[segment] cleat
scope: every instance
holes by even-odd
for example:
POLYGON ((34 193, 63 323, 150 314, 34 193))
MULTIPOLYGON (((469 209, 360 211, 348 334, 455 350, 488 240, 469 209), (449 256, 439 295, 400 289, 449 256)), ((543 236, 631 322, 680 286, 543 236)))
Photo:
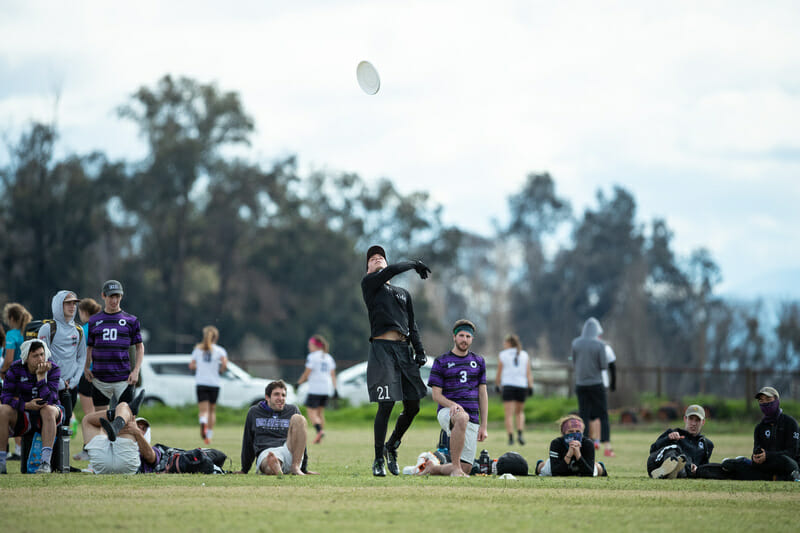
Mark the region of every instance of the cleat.
POLYGON ((607 457, 616 457, 616 455, 613 449, 608 448, 604 450, 604 456, 607 457))
POLYGON ((396 476, 400 474, 399 469, 397 461, 397 446, 391 446, 387 444, 384 449, 387 464, 387 468, 390 473, 396 476))
POLYGON ((673 457, 666 458, 661 466, 655 469, 651 473, 651 477, 655 479, 673 479, 677 476, 677 472, 679 468, 679 460, 673 457))
POLYGON ((378 457, 374 462, 372 468, 372 472, 373 476, 378 477, 386 477, 386 472, 385 465, 383 457, 378 457))
POLYGON ((145 390, 142 388, 132 401, 128 404, 131 411, 134 415, 138 415, 139 409, 142 403, 144 398, 145 390))
POLYGON ((48 474, 52 472, 50 463, 44 462, 45 463, 41 463, 35 473, 38 474, 48 474))
POLYGON ((100 421, 101 427, 106 431, 109 441, 114 442, 117 436, 115 428, 112 425, 107 419, 101 417, 100 421))

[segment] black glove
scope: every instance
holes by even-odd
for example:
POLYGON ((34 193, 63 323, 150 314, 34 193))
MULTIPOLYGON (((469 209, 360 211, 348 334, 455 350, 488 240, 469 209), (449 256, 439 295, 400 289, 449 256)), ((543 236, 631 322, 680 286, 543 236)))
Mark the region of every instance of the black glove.
POLYGON ((427 279, 428 275, 432 271, 421 261, 417 259, 414 263, 414 270, 417 272, 421 279, 427 279))
POLYGON ((415 363, 420 367, 424 366, 427 362, 427 358, 426 354, 423 352, 421 353, 416 353, 414 359, 415 363))
POLYGON ((497 394, 501 394, 502 390, 501 386, 496 384, 495 383, 494 389, 497 394))
POLYGON ((337 389, 334 389, 333 397, 334 399, 338 399, 339 398, 339 394, 337 389))
POLYGON ((527 396, 529 396, 529 397, 533 395, 533 389, 532 387, 528 387, 527 390, 527 396))

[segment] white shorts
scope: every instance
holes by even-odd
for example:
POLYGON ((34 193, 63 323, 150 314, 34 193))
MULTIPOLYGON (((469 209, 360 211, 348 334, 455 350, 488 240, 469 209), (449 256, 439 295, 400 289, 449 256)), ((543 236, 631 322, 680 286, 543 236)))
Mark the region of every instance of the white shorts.
MULTIPOLYGON (((469 464, 473 464, 476 455, 479 424, 467 422, 464 446, 460 457, 461 461, 469 464)), ((437 417, 441 427, 450 436, 450 408, 444 408, 438 411, 437 417)))
POLYGON ((110 399, 115 392, 118 399, 121 398, 124 393, 129 386, 128 381, 123 381, 110 383, 104 382, 96 378, 93 378, 92 385, 105 396, 110 399))
POLYGON ((85 447, 87 451, 92 469, 97 474, 134 474, 138 471, 140 464, 140 457, 138 444, 133 440, 126 437, 120 437, 115 441, 110 441, 105 433, 93 437, 85 447))
POLYGON ((266 460, 268 454, 271 452, 277 457, 281 464, 282 473, 287 474, 291 472, 292 459, 292 455, 285 443, 283 446, 265 449, 258 455, 256 462, 257 474, 263 474, 261 467, 261 463, 266 460))

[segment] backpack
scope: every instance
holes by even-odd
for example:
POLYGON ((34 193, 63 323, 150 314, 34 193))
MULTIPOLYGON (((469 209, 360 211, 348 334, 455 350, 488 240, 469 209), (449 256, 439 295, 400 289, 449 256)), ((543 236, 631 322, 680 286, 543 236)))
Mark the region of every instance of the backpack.
MULTIPOLYGON (((50 325, 49 345, 51 346, 57 330, 57 322, 52 319, 46 319, 42 320, 33 320, 28 323, 23 334, 23 338, 25 341, 38 338, 38 333, 42 326, 46 324, 50 325)), ((74 325, 78 331, 78 343, 80 344, 83 339, 83 328, 78 325, 74 325)))
POLYGON ((193 473, 213 474, 215 470, 215 465, 211 457, 199 448, 191 450, 174 452, 169 458, 164 473, 193 473))
POLYGON ((521 455, 515 452, 506 452, 497 459, 497 474, 500 475, 507 473, 517 476, 528 476, 528 463, 521 455))

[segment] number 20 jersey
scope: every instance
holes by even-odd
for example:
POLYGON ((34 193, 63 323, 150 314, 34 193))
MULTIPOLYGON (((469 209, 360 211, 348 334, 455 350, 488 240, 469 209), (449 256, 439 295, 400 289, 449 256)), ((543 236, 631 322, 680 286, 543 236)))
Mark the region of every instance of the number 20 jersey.
POLYGON ((94 376, 101 381, 111 383, 123 381, 127 379, 131 371, 129 347, 142 342, 138 318, 124 311, 120 311, 116 313, 108 313, 104 312, 91 316, 87 341, 87 345, 92 348, 92 371, 94 376))

